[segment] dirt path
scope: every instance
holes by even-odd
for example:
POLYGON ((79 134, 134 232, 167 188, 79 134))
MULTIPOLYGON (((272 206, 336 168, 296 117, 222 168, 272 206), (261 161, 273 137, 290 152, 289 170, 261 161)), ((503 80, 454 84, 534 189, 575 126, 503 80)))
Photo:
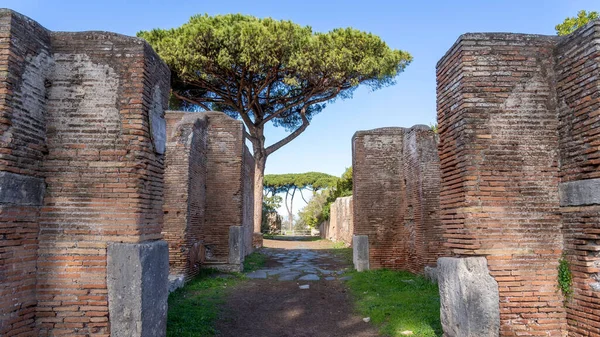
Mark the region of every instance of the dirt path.
POLYGON ((349 336, 364 337, 379 336, 375 328, 354 313, 352 302, 343 284, 345 277, 343 273, 350 268, 347 260, 333 249, 329 241, 291 241, 265 240, 262 251, 268 258, 264 269, 248 274, 251 279, 242 283, 231 292, 226 301, 224 313, 216 325, 221 336, 244 337, 318 337, 349 336), (299 289, 307 284, 310 289, 299 289))

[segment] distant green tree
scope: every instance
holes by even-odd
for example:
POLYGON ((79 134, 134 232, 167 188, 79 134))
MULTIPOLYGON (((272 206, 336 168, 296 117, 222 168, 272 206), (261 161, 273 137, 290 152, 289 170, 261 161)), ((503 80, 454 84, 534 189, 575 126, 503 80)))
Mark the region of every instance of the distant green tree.
POLYGON ((324 221, 323 216, 323 208, 325 205, 331 189, 329 188, 314 194, 305 207, 301 209, 298 213, 299 218, 301 219, 304 224, 311 228, 315 228, 319 226, 320 223, 324 221))
POLYGON ((599 13, 595 11, 586 12, 584 9, 578 12, 577 17, 569 17, 565 19, 562 23, 555 26, 556 31, 559 36, 562 36, 570 34, 579 28, 587 24, 589 21, 594 20, 599 18, 599 13))
POLYGON ((376 35, 351 28, 339 28, 326 33, 313 32, 310 26, 301 26, 292 22, 235 14, 213 16, 203 15, 192 16, 188 23, 174 29, 157 29, 139 32, 138 36, 147 40, 154 49, 169 66, 172 73, 172 93, 179 105, 187 109, 215 110, 222 111, 235 118, 240 118, 245 125, 248 139, 252 144, 255 159, 254 182, 255 190, 254 227, 257 231, 260 226, 264 169, 268 156, 299 136, 308 126, 315 115, 322 111, 326 104, 338 98, 350 98, 355 89, 362 85, 375 90, 393 84, 396 78, 412 60, 411 55, 404 51, 391 48, 376 35), (278 127, 284 127, 290 134, 267 146, 264 129, 269 122, 278 127))
POLYGON ((261 230, 262 233, 267 233, 271 231, 270 224, 271 221, 280 222, 281 218, 278 214, 277 210, 281 205, 282 201, 282 197, 278 195, 273 195, 269 196, 264 196, 263 201, 262 213, 261 230))
POLYGON ((339 178, 328 174, 317 172, 309 172, 305 173, 273 174, 265 175, 263 189, 265 192, 265 196, 273 196, 281 193, 285 193, 285 205, 288 212, 288 217, 290 224, 293 224, 293 202, 296 192, 299 191, 303 200, 308 203, 303 194, 303 190, 308 189, 312 191, 314 195, 317 191, 334 186, 338 183, 339 178))
POLYGON ((323 208, 321 219, 325 220, 329 219, 330 215, 330 209, 331 205, 337 198, 342 197, 351 196, 353 188, 352 172, 352 167, 346 168, 346 170, 338 181, 335 187, 331 189, 331 191, 328 196, 324 205, 323 208))

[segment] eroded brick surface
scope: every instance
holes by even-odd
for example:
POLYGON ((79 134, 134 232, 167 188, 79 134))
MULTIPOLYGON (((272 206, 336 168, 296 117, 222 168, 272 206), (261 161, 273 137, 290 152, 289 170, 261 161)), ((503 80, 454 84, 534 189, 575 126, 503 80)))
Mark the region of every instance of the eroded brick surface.
POLYGON ((337 198, 331 205, 330 212, 330 219, 324 222, 320 227, 321 237, 335 242, 342 242, 348 246, 352 244, 352 236, 354 231, 353 224, 353 207, 352 196, 348 197, 337 198))
POLYGON ((162 232, 169 244, 170 264, 170 275, 183 275, 186 280, 197 274, 202 259, 211 266, 228 264, 229 259, 229 227, 234 226, 243 226, 243 255, 252 252, 253 185, 254 163, 252 155, 245 146, 241 122, 233 119, 220 112, 192 113, 167 111, 167 146, 165 180, 165 225, 162 232))
POLYGON ((3 204, 0 216, 2 235, 11 241, 2 240, 2 304, 0 308, 1 335, 62 335, 81 336, 110 334, 106 285, 106 242, 141 242, 161 239, 163 191, 163 156, 156 153, 149 125, 149 111, 153 110, 160 115, 167 103, 169 70, 145 42, 140 39, 102 32, 70 33, 50 33, 33 21, 14 12, 2 10, 0 14, 0 66, 0 99, 2 117, 1 170, 46 180, 45 196, 41 207, 3 204))
MULTIPOLYGON (((596 21, 565 38, 514 34, 464 34, 438 64, 438 116, 441 140, 439 149, 442 169, 441 217, 448 248, 456 256, 486 256, 491 275, 498 281, 501 313, 501 336, 538 336, 542 332, 546 336, 600 336, 600 318, 598 309, 599 235, 598 225, 600 211, 593 191, 568 199, 577 201, 577 205, 569 205, 569 200, 559 200, 559 184, 584 186, 587 180, 599 178, 599 146, 598 55, 600 23, 596 21), (572 266, 574 294, 565 311, 562 297, 557 289, 557 264, 563 249, 572 266)), ((574 193, 576 189, 564 189, 564 193, 574 193)))
MULTIPOLYGON (((588 180, 600 178, 600 101, 599 97, 600 83, 599 77, 600 51, 600 23, 596 21, 561 40, 557 47, 556 66, 557 95, 559 122, 560 183, 584 183, 588 180)), ((574 278, 574 299, 568 303, 567 315, 570 336, 600 336, 600 205, 596 202, 581 200, 583 205, 561 207, 561 216, 565 240, 564 247, 571 264, 574 278)))
POLYGON ((437 136, 426 126, 416 126, 410 129, 402 128, 386 128, 357 132, 353 139, 353 205, 354 235, 368 235, 369 241, 370 269, 385 268, 408 270, 417 273, 422 273, 425 266, 434 264, 440 252, 438 248, 441 242, 441 231, 438 220, 439 204, 438 196, 440 183, 439 172, 439 162, 436 149, 437 145, 437 136))

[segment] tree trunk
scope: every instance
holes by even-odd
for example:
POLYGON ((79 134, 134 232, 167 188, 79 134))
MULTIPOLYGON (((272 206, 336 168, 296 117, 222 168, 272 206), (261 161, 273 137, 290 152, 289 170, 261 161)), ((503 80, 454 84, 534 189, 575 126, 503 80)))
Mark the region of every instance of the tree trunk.
POLYGON ((261 233, 262 214, 263 194, 263 183, 264 173, 267 156, 260 150, 254 147, 255 166, 254 171, 254 233, 261 233))

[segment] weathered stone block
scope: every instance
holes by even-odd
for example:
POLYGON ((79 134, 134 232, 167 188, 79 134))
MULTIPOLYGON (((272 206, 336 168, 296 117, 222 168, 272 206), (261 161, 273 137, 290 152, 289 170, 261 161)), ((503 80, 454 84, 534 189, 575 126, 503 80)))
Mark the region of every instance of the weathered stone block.
POLYGON ((357 271, 364 271, 370 269, 369 260, 369 239, 367 235, 354 235, 352 244, 353 248, 353 260, 354 266, 357 271))
POLYGON ((154 241, 137 244, 125 243, 112 243, 107 246, 107 281, 109 308, 109 312, 111 319, 111 337, 158 337, 166 335, 166 324, 168 289, 168 279, 169 267, 167 242, 163 241, 154 241))
POLYGON ((591 179, 567 182, 559 184, 560 202, 560 206, 576 206, 600 204, 600 178, 596 179, 591 179))
POLYGON ((45 189, 45 184, 43 179, 35 177, 23 175, 2 171, 0 174, 0 204, 41 206, 45 189))
POLYGON ((229 229, 229 264, 241 264, 244 259, 244 228, 241 226, 230 226, 229 229))
POLYGON ((467 258, 438 258, 437 272, 441 304, 441 320, 445 336, 450 337, 499 337, 500 318, 498 285, 494 278, 490 275, 485 257, 469 257, 467 258))

